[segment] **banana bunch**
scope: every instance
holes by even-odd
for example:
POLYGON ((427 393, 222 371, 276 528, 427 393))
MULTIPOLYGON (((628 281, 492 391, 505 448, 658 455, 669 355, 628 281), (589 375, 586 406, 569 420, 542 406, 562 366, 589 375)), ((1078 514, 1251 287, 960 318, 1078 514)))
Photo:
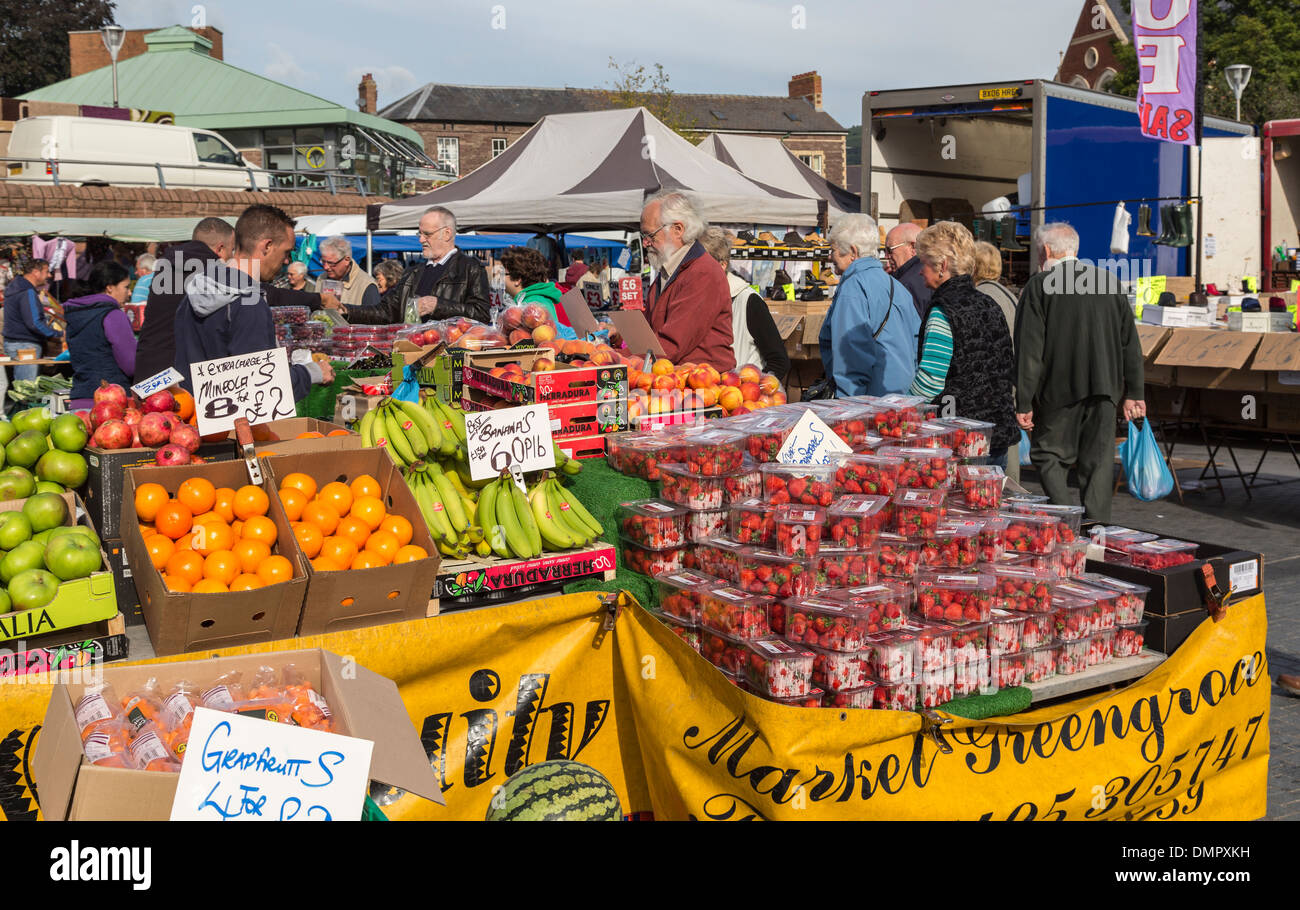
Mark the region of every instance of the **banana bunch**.
POLYGON ((358 427, 363 447, 379 447, 384 449, 399 468, 405 469, 429 457, 436 457, 449 442, 442 427, 427 410, 417 404, 393 398, 385 398, 375 408, 368 411, 361 417, 358 427))
POLYGON ((446 472, 435 462, 420 462, 406 472, 406 479, 440 552, 447 556, 464 559, 473 551, 481 556, 491 555, 492 550, 485 542, 483 528, 476 522, 480 507, 455 476, 446 472))
POLYGON ((575 459, 570 458, 559 448, 558 444, 553 442, 554 455, 556 464, 555 469, 569 476, 577 475, 581 470, 581 464, 575 459))
POLYGON ((462 461, 466 458, 467 442, 463 411, 458 407, 454 407, 442 401, 432 389, 421 389, 421 407, 442 427, 444 439, 437 454, 442 460, 457 459, 462 461))
POLYGON ((541 555, 543 549, 555 551, 586 546, 603 533, 603 529, 582 504, 553 477, 538 481, 526 494, 506 475, 482 489, 479 499, 479 518, 491 551, 502 558, 533 558, 541 555))

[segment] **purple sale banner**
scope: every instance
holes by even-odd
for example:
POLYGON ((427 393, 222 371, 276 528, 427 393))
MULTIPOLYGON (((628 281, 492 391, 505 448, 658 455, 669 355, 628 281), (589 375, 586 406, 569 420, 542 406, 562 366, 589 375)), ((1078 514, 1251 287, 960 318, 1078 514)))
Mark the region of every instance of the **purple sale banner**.
POLYGON ((1197 0, 1132 0, 1133 34, 1140 70, 1140 84, 1137 100, 1142 133, 1148 137, 1188 145, 1196 145, 1195 123, 1197 71, 1197 0))

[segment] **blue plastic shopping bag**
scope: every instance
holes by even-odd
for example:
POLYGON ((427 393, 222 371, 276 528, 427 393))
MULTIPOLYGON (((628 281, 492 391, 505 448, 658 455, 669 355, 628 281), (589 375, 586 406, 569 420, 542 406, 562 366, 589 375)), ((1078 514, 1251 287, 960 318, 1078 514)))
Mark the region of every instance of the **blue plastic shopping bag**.
POLYGON ((394 390, 392 397, 397 399, 415 403, 420 403, 420 388, 413 371, 412 366, 404 366, 403 380, 394 390))
POLYGON ((1120 448, 1121 461, 1129 490, 1134 497, 1142 501, 1155 501, 1168 495, 1174 490, 1174 479, 1163 454, 1156 440, 1149 420, 1143 420, 1141 429, 1136 429, 1133 421, 1129 421, 1127 438, 1120 448))
POLYGON ((1023 467, 1032 465, 1030 457, 1030 451, 1031 445, 1029 436, 1025 430, 1021 428, 1018 450, 1019 465, 1023 467))

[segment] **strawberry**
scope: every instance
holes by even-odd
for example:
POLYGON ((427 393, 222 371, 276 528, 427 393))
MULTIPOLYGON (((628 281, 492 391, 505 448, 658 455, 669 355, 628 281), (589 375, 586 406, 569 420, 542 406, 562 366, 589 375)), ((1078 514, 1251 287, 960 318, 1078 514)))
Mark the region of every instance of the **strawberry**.
POLYGON ((874 707, 878 709, 905 711, 915 711, 917 700, 916 687, 911 681, 889 685, 877 684, 872 692, 874 707))
POLYGON ((771 604, 770 599, 745 593, 736 589, 722 586, 710 589, 701 596, 700 607, 700 623, 705 628, 741 640, 761 638, 770 634, 768 615, 771 604))

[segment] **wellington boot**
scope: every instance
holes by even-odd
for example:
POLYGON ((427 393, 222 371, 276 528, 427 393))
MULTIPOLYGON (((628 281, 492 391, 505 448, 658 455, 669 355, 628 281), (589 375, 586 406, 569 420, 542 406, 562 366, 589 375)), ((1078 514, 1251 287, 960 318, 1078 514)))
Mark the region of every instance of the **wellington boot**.
POLYGON ((1027 249, 1016 240, 1016 229, 1017 217, 1013 215, 1008 215, 999 219, 997 223, 1000 228, 998 246, 1000 250, 1008 252, 1023 252, 1027 249))
POLYGON ((1169 244, 1171 247, 1180 248, 1190 247, 1192 240, 1192 221, 1193 217, 1190 204, 1181 203, 1173 206, 1172 211, 1175 235, 1169 244))
POLYGON ((1155 236, 1154 232, 1151 228, 1151 217, 1152 213, 1150 205, 1142 204, 1139 208, 1138 226, 1135 233, 1139 236, 1155 236))
POLYGON ((976 218, 973 222, 973 231, 974 239, 978 242, 987 242, 992 243, 994 240, 994 222, 987 218, 976 218))
POLYGON ((1152 242, 1157 245, 1170 245, 1175 238, 1174 219, 1172 212, 1175 206, 1171 205, 1162 205, 1160 211, 1160 226, 1161 232, 1152 242))

